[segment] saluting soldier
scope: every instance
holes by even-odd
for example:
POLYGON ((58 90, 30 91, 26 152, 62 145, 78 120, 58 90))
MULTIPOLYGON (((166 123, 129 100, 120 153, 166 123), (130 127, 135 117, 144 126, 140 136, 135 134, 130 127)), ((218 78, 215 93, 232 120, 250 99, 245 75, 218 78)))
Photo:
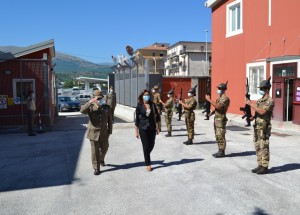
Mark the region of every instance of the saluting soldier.
POLYGON ((164 136, 168 137, 172 136, 172 118, 173 114, 174 98, 174 89, 173 89, 169 91, 167 95, 168 97, 168 101, 167 99, 166 103, 165 103, 160 100, 165 110, 165 120, 167 128, 167 132, 169 132, 164 136))
POLYGON ((94 97, 84 105, 81 108, 80 112, 84 114, 88 114, 89 120, 87 133, 87 137, 90 141, 91 145, 91 155, 92 163, 94 170, 94 175, 100 175, 100 165, 105 167, 105 161, 104 163, 105 156, 108 150, 109 144, 108 142, 109 136, 112 132, 112 122, 110 110, 110 106, 106 104, 103 98, 102 92, 99 90, 94 90, 94 97))
POLYGON ((111 112, 112 116, 112 122, 114 122, 114 113, 116 105, 116 93, 114 91, 112 85, 109 90, 109 93, 107 93, 106 98, 106 105, 107 103, 110 107, 111 112))
POLYGON ((188 140, 182 143, 189 145, 193 144, 194 134, 194 127, 195 115, 194 111, 197 105, 197 102, 194 97, 196 94, 196 90, 197 84, 195 87, 191 88, 188 92, 188 99, 185 99, 185 100, 184 104, 181 99, 179 102, 182 106, 184 109, 185 120, 187 131, 188 136, 188 140))
POLYGON ((258 166, 250 171, 254 173, 261 174, 268 174, 268 169, 270 156, 269 145, 269 139, 271 135, 271 117, 273 116, 274 102, 269 93, 271 86, 270 82, 270 78, 261 82, 259 88, 259 93, 263 97, 256 101, 256 104, 252 104, 250 100, 246 98, 246 104, 250 106, 255 112, 255 117, 252 116, 252 120, 255 118, 254 131, 254 137, 253 139, 255 147, 257 159, 258 166))
MULTIPOLYGON (((159 88, 158 85, 155 85, 152 90, 153 102, 156 106, 159 114, 159 117, 162 113, 162 110, 163 106, 162 108, 161 97, 159 92, 159 88)), ((158 128, 160 132, 161 130, 161 121, 158 122, 158 128)))
POLYGON ((230 99, 226 96, 225 92, 227 89, 227 84, 229 82, 223 83, 222 83, 216 87, 218 88, 217 93, 219 94, 219 98, 215 101, 217 102, 212 101, 209 95, 206 95, 206 100, 212 104, 215 108, 215 109, 212 114, 209 115, 215 114, 214 121, 214 127, 215 135, 218 146, 218 152, 212 155, 216 158, 220 158, 225 156, 226 142, 225 134, 226 132, 226 125, 228 120, 226 116, 226 113, 230 104, 230 99))

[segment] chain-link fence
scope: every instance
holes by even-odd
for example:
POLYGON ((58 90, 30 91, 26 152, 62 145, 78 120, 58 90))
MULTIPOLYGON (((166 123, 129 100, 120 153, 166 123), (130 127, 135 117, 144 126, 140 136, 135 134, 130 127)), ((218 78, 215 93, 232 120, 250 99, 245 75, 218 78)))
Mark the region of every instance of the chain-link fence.
POLYGON ((36 111, 37 117, 40 112, 40 118, 36 117, 36 126, 42 121, 43 125, 49 126, 52 124, 54 117, 54 109, 56 102, 56 96, 55 79, 50 70, 47 62, 39 59, 25 59, 1 60, 0 58, 0 71, 5 71, 0 74, 1 85, 0 83, 0 96, 1 100, 0 109, 0 128, 22 128, 27 127, 27 98, 29 90, 33 90, 35 94, 36 111))

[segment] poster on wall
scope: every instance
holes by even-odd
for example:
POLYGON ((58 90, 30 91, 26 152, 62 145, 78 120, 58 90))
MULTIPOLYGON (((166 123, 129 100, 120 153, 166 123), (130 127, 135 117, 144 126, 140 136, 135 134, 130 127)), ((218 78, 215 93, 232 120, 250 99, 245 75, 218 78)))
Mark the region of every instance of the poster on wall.
POLYGON ((296 102, 300 102, 300 87, 297 87, 296 90, 296 95, 295 100, 296 102))
POLYGON ((0 95, 0 109, 7 109, 7 100, 8 96, 6 95, 0 95))

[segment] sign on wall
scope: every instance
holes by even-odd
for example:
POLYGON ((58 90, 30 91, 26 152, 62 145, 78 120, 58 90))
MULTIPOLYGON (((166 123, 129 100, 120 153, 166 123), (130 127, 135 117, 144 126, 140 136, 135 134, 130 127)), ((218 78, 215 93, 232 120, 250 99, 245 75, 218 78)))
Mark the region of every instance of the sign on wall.
POLYGON ((0 95, 0 109, 7 109, 7 97, 9 96, 5 95, 0 95))

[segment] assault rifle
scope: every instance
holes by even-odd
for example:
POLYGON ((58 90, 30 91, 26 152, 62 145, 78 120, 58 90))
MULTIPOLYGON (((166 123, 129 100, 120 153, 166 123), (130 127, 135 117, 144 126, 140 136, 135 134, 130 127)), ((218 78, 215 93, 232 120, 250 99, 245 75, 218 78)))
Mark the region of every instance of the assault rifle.
MULTIPOLYGON (((245 104, 245 106, 240 108, 240 110, 244 112, 244 116, 243 114, 242 119, 246 118, 247 122, 247 125, 250 126, 250 119, 252 116, 251 111, 251 107, 249 105, 245 104)), ((249 88, 248 77, 246 80, 246 93, 245 95, 246 99, 250 100, 249 88)))
MULTIPOLYGON (((206 113, 206 120, 209 120, 209 116, 211 112, 211 103, 207 101, 205 101, 204 106, 204 111, 202 111, 202 113, 206 113)), ((206 94, 209 95, 211 94, 210 78, 207 79, 206 90, 206 94)))
POLYGON ((181 87, 180 94, 179 98, 176 104, 176 115, 178 112, 179 120, 178 118, 179 122, 181 120, 182 112, 182 105, 178 102, 182 100, 182 89, 181 87))

